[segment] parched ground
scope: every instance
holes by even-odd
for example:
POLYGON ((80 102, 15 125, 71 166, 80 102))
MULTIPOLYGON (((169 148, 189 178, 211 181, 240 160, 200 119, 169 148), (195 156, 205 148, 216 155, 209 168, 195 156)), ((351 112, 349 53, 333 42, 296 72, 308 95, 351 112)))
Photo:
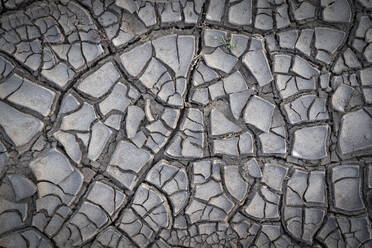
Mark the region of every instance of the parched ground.
POLYGON ((162 247, 287 247, 372 248, 372 0, 116 0, 29 0, 0 0, 0 247, 10 248, 89 247, 97 248, 162 247))

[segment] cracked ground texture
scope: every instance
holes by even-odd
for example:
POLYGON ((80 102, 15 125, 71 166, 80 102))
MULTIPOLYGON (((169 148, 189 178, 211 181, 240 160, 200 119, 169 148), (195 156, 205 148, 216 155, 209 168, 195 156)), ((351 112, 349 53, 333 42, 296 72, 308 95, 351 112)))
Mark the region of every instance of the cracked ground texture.
POLYGON ((0 0, 0 248, 94 247, 124 248, 131 247, 263 247, 284 248, 289 247, 372 248, 372 1, 368 0, 63 0, 0 0))

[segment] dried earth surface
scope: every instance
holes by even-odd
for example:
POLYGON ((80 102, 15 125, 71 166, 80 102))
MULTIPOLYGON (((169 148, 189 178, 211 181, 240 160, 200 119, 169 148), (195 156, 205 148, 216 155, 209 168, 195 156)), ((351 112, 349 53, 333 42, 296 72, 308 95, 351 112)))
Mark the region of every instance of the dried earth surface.
POLYGON ((287 247, 372 248, 372 1, 368 0, 140 0, 41 0, 0 0, 0 247, 11 248, 55 247, 114 248, 145 247, 157 248, 176 247, 287 247))

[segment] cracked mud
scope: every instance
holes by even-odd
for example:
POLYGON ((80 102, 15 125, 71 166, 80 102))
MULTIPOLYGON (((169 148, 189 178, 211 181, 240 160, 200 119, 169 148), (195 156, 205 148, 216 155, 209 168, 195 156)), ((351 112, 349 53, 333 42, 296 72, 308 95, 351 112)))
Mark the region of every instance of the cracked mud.
POLYGON ((228 0, 72 0, 0 0, 0 247, 10 248, 37 247, 104 247, 117 248, 140 247, 162 248, 169 247, 287 247, 372 248, 372 2, 368 0, 228 0))

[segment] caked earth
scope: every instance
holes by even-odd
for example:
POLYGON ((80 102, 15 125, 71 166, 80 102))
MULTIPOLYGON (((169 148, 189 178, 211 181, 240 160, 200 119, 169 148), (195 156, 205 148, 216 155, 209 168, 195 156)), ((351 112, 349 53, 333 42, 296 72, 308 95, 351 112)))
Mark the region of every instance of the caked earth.
POLYGON ((0 0, 0 248, 93 247, 121 248, 140 247, 162 248, 173 247, 265 247, 372 248, 372 0, 63 0, 0 0))

